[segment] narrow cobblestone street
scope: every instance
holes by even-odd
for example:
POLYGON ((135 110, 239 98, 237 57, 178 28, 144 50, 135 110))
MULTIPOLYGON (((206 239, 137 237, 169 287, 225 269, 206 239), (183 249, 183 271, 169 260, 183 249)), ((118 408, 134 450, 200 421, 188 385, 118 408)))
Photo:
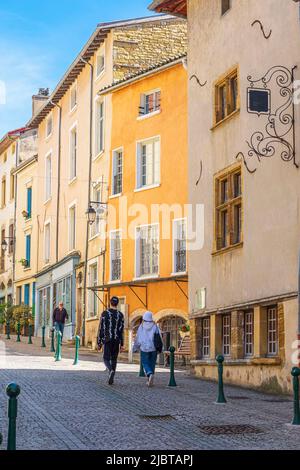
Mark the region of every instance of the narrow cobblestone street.
POLYGON ((227 405, 216 405, 217 385, 213 383, 199 380, 189 376, 186 371, 176 371, 177 388, 168 388, 168 369, 158 369, 154 389, 147 389, 144 378, 138 378, 138 365, 120 364, 114 387, 106 384, 107 375, 98 355, 84 352, 80 355, 80 364, 73 366, 73 350, 64 348, 62 362, 55 362, 49 348, 42 350, 37 339, 34 346, 1 338, 0 343, 0 429, 4 436, 3 449, 5 445, 7 426, 7 402, 5 388, 8 383, 15 382, 21 386, 17 427, 17 449, 48 449, 148 450, 277 449, 298 449, 300 445, 300 428, 288 426, 292 419, 293 403, 291 398, 267 395, 234 387, 224 387, 228 401, 227 405), (236 434, 242 429, 231 427, 245 425, 249 427, 236 434), (216 428, 216 426, 228 426, 232 428, 216 428))

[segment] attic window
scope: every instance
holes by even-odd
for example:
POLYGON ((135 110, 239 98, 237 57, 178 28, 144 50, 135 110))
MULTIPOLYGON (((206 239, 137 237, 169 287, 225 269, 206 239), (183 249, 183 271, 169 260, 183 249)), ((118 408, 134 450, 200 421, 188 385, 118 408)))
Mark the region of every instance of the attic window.
POLYGON ((231 0, 221 0, 221 4, 222 12, 221 11, 222 17, 231 7, 231 0))

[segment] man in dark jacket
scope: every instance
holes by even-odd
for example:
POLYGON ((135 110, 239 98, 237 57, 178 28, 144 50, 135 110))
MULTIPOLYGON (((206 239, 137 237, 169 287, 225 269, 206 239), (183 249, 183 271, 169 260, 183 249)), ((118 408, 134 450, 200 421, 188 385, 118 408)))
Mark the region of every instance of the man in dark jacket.
POLYGON ((62 339, 63 338, 64 328, 66 319, 69 319, 68 314, 64 306, 63 302, 59 302, 59 306, 54 309, 53 314, 53 324, 55 327, 56 331, 60 331, 62 335, 62 339))
POLYGON ((110 308, 104 311, 101 317, 97 341, 99 350, 104 346, 104 352, 103 357, 104 363, 109 372, 108 384, 113 385, 117 364, 118 353, 123 349, 124 316, 117 308, 119 301, 118 297, 112 297, 110 303, 110 308))

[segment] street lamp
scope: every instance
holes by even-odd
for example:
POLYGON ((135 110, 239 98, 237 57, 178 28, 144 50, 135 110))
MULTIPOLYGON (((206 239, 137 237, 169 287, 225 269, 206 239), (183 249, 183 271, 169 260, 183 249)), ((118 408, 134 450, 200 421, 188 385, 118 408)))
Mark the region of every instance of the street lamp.
POLYGON ((7 249, 7 243, 4 239, 1 244, 1 248, 4 253, 7 249))
POLYGON ((8 244, 6 241, 7 240, 9 240, 9 244, 12 246, 14 243, 14 237, 4 237, 4 238, 1 243, 1 248, 4 253, 7 250, 8 244))
MULTIPOLYGON (((107 206, 107 203, 105 203, 98 201, 91 201, 89 206, 86 212, 87 218, 89 225, 93 225, 95 222, 97 217, 97 213, 95 209, 93 208, 92 204, 96 204, 102 206, 107 206)), ((105 211, 106 210, 102 207, 100 210, 100 212, 104 213, 105 211)))

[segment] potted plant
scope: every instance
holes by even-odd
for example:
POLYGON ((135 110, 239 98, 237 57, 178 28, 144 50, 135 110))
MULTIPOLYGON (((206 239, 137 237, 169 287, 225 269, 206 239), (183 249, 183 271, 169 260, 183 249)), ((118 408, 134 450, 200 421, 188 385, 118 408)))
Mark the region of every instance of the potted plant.
POLYGON ((23 258, 20 260, 20 262, 24 268, 27 267, 28 267, 28 260, 23 258))
POLYGON ((181 337, 182 338, 188 335, 189 335, 190 331, 190 327, 188 323, 186 323, 179 328, 179 333, 181 337))

